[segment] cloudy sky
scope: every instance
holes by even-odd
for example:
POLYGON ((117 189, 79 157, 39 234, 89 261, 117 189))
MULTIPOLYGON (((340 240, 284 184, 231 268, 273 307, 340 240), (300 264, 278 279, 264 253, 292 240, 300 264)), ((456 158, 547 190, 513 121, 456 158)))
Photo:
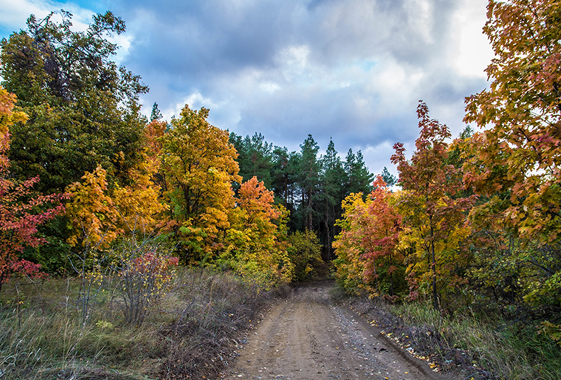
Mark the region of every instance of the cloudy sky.
POLYGON ((396 141, 404 142, 410 152, 417 135, 416 105, 421 98, 428 104, 432 117, 449 126, 455 137, 463 128, 464 98, 485 88, 487 84, 484 70, 492 56, 488 41, 481 31, 486 19, 486 0, 160 0, 63 1, 41 0, 0 0, 0 38, 25 28, 25 20, 32 13, 39 17, 61 8, 74 14, 74 23, 78 29, 88 24, 93 13, 109 10, 126 21, 128 31, 116 39, 121 48, 116 61, 142 77, 151 92, 142 98, 145 112, 149 114, 152 104, 157 101, 166 119, 178 114, 185 103, 194 108, 205 107, 211 109, 210 120, 216 126, 244 135, 261 132, 269 142, 295 150, 310 133, 324 150, 331 137, 343 159, 349 148, 362 150, 370 170, 378 174, 384 166, 396 172, 389 160, 396 141))

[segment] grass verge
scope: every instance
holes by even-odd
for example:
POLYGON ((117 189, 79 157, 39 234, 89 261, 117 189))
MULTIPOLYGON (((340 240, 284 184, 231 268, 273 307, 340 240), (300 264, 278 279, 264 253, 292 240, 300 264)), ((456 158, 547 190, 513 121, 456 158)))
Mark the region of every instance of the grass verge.
POLYGON ((433 309, 430 303, 405 303, 398 305, 391 305, 379 300, 372 300, 365 297, 350 297, 342 295, 342 289, 334 296, 365 317, 385 335, 413 355, 427 361, 433 370, 455 378, 479 380, 486 379, 529 379, 552 380, 561 378, 561 349, 548 337, 538 334, 536 325, 481 315, 466 307, 464 314, 457 312, 454 316, 441 314, 433 309))
POLYGON ((51 279, 39 284, 6 283, 0 295, 0 379, 135 379, 214 378, 235 356, 238 340, 257 311, 270 299, 279 296, 281 289, 266 292, 254 285, 243 282, 239 277, 226 273, 217 273, 206 270, 180 270, 173 290, 152 307, 141 327, 124 323, 123 303, 112 291, 101 290, 91 302, 89 320, 84 324, 78 298, 80 284, 72 279, 51 279))

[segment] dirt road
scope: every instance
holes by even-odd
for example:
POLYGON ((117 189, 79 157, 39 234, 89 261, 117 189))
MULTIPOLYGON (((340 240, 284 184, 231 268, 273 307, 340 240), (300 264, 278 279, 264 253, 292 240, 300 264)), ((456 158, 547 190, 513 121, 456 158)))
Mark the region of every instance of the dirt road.
POLYGON ((377 329, 351 311, 333 304, 329 296, 330 284, 296 288, 288 299, 280 302, 269 310, 255 330, 251 331, 246 344, 241 350, 235 367, 225 377, 229 379, 281 379, 285 380, 348 379, 402 379, 407 380, 443 379, 430 371, 427 365, 397 350, 381 335, 377 329))

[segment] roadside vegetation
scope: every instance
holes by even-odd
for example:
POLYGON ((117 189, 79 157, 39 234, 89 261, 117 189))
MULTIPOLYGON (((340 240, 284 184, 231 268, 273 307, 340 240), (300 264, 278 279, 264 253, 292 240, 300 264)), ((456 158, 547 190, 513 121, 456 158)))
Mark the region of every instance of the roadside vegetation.
POLYGON ((433 371, 455 378, 479 380, 490 379, 559 379, 561 364, 561 351, 554 341, 544 334, 539 332, 540 328, 529 319, 503 315, 496 305, 482 304, 457 309, 453 315, 437 312, 430 301, 393 304, 379 298, 373 299, 365 295, 350 295, 340 288, 334 292, 334 300, 349 307, 366 319, 394 344, 417 358, 427 362, 433 371))
POLYGON ((231 273, 220 273, 210 270, 181 268, 175 272, 166 291, 146 307, 143 322, 130 322, 125 295, 119 289, 124 281, 111 282, 114 278, 109 278, 90 295, 88 320, 83 319, 84 296, 79 278, 51 279, 34 283, 11 280, 0 295, 0 379, 72 379, 80 379, 217 378, 219 372, 235 358, 242 334, 254 321, 255 315, 268 300, 282 295, 282 288, 268 291, 231 273))

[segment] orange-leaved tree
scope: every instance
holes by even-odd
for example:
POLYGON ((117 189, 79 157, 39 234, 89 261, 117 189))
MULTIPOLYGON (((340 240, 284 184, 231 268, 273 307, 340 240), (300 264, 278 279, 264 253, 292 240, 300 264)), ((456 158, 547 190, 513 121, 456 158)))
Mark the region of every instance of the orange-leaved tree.
POLYGON ((561 2, 553 0, 515 0, 507 2, 491 0, 488 6, 488 20, 483 30, 490 40, 496 56, 486 70, 490 83, 490 88, 467 98, 465 122, 474 122, 484 130, 474 135, 471 142, 478 152, 465 165, 465 182, 479 193, 490 197, 490 201, 503 208, 503 222, 520 236, 532 240, 539 236, 544 242, 555 243, 561 240, 561 47, 559 43, 561 36, 561 2), (510 194, 510 202, 505 204, 495 193, 506 189, 510 194))
POLYGON ((395 297, 404 285, 403 255, 396 249, 398 244, 401 221, 401 217, 393 205, 394 194, 387 187, 381 176, 377 176, 373 184, 374 189, 364 202, 361 194, 352 194, 343 201, 344 216, 338 223, 342 230, 334 243, 338 257, 335 261, 339 281, 348 288, 364 288, 373 296, 395 297))
POLYGON ((273 192, 267 189, 262 181, 258 181, 255 176, 241 184, 238 194, 239 200, 239 206, 231 211, 231 227, 228 231, 229 243, 227 255, 233 255, 236 268, 243 276, 248 275, 255 278, 267 286, 284 282, 290 282, 293 275, 293 266, 288 255, 288 249, 286 221, 288 213, 284 207, 275 205, 273 192))
POLYGON ((150 153, 149 146, 140 154, 143 159, 127 172, 129 185, 120 185, 117 181, 110 189, 107 179, 107 172, 99 165, 93 173, 86 172, 82 178, 82 182, 76 182, 67 187, 67 192, 73 196, 67 207, 67 215, 71 221, 72 229, 68 242, 72 245, 91 246, 101 249, 107 248, 119 237, 139 238, 143 239, 154 234, 162 226, 166 219, 163 213, 169 207, 160 200, 160 187, 153 182, 158 166, 158 162, 150 153))
MULTIPOLYGON (((467 143, 470 149, 464 167, 464 182, 488 200, 474 208, 470 215, 471 222, 481 228, 489 224, 487 220, 496 220, 499 228, 489 230, 494 234, 499 234, 508 247, 509 255, 504 255, 505 250, 487 250, 489 263, 498 262, 508 270, 499 269, 493 273, 501 284, 513 276, 516 288, 526 301, 537 306, 549 305, 558 309, 561 304, 561 49, 559 42, 561 35, 561 3, 557 0, 514 0, 506 2, 490 0, 487 10, 488 20, 483 30, 492 44, 495 57, 486 69, 490 83, 489 88, 467 98, 465 121, 477 124, 481 129, 467 143)), ((482 268, 477 277, 488 278, 489 270, 482 268)))
POLYGON ((465 221, 465 213, 473 204, 475 197, 461 197, 462 185, 460 169, 447 162, 449 153, 447 140, 451 134, 446 126, 429 117, 428 108, 424 102, 420 101, 417 110, 419 121, 420 134, 416 141, 416 149, 410 161, 405 158, 403 143, 394 144, 395 153, 391 158, 392 163, 398 165, 399 183, 403 189, 396 203, 398 209, 403 218, 404 227, 400 237, 400 245, 402 249, 410 249, 413 253, 409 258, 409 265, 407 270, 426 292, 431 286, 434 308, 439 309, 439 299, 438 282, 443 290, 451 289, 463 280, 458 275, 458 267, 466 263, 467 253, 460 248, 460 242, 468 236, 470 231, 465 221))

